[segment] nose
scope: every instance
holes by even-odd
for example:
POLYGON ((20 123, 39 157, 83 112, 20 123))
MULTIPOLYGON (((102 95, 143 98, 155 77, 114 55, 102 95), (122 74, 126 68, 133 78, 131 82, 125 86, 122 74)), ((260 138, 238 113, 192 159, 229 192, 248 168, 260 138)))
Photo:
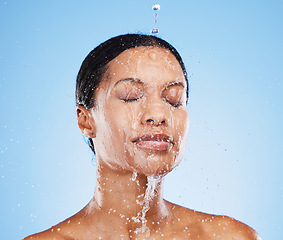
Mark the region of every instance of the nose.
POLYGON ((155 104, 155 105, 148 106, 150 105, 145 106, 143 116, 142 114, 141 121, 143 125, 162 126, 167 126, 168 124, 168 118, 166 115, 165 111, 164 106, 155 104))

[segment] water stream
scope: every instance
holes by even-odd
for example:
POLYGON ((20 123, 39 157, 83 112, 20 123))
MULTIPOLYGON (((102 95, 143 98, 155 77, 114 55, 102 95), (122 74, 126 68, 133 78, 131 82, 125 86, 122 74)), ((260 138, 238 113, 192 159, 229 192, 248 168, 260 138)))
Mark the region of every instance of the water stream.
POLYGON ((159 28, 158 30, 157 23, 158 13, 157 13, 160 9, 160 4, 155 4, 152 6, 152 10, 154 11, 153 17, 154 15, 154 28, 152 28, 150 32, 151 34, 155 34, 159 33, 159 28))

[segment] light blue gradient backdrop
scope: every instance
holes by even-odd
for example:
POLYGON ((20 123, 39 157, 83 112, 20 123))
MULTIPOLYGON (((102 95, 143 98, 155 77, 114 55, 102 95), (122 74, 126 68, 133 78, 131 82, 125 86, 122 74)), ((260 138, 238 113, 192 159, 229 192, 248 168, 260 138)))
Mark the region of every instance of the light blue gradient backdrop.
POLYGON ((158 19, 159 35, 173 44, 181 53, 190 76, 190 98, 188 108, 191 124, 186 153, 183 161, 177 169, 166 177, 165 196, 168 200, 201 211, 232 216, 256 229, 264 239, 282 240, 283 216, 283 126, 283 69, 283 36, 283 2, 278 0, 264 1, 247 0, 213 1, 126 0, 112 1, 57 1, 53 0, 43 1, 4 1, 0 0, 0 99, 1 103, 0 124, 0 239, 20 239, 27 235, 46 229, 80 210, 91 199, 95 185, 95 166, 91 163, 92 156, 77 127, 75 112, 75 79, 81 63, 90 50, 108 38, 119 34, 139 31, 147 34, 154 25, 151 7, 155 2, 161 5, 158 19))

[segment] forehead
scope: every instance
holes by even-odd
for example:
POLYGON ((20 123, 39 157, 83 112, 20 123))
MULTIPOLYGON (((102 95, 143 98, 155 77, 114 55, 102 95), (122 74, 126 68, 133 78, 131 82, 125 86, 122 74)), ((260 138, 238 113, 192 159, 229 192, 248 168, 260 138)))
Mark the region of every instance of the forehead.
POLYGON ((126 50, 117 56, 114 60, 116 59, 125 60, 130 58, 132 60, 137 60, 141 58, 142 57, 148 57, 152 60, 158 60, 158 56, 161 57, 162 55, 165 59, 163 60, 171 60, 175 59, 177 61, 175 58, 175 57, 171 52, 170 50, 155 46, 151 46, 145 47, 146 46, 141 46, 139 47, 131 48, 126 50))
POLYGON ((135 47, 127 50, 123 52, 114 59, 108 63, 108 74, 114 81, 120 78, 135 77, 140 79, 143 81, 152 83, 152 80, 155 79, 154 83, 162 80, 163 81, 184 81, 185 85, 185 79, 183 71, 178 61, 175 57, 169 50, 158 47, 135 47))

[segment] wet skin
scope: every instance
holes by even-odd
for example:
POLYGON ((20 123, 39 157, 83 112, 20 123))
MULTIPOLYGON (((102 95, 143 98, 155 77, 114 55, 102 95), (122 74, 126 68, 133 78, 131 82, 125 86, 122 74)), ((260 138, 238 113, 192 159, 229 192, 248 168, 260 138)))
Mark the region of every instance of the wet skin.
POLYGON ((94 197, 87 206, 78 213, 55 226, 41 233, 31 236, 27 239, 170 239, 260 239, 255 231, 246 225, 228 217, 212 215, 194 211, 171 203, 163 199, 162 193, 164 176, 177 166, 182 159, 189 122, 186 106, 186 82, 181 68, 173 54, 161 48, 142 47, 126 50, 109 63, 107 71, 101 83, 95 93, 95 106, 90 110, 78 105, 78 125, 85 136, 92 138, 95 146, 97 165, 97 182, 94 197))
POLYGON ((161 49, 140 48, 128 50, 124 52, 110 63, 109 68, 104 80, 95 93, 96 100, 94 109, 90 113, 94 120, 95 134, 94 143, 97 154, 97 158, 101 159, 113 169, 125 171, 125 170, 134 171, 146 175, 157 175, 170 172, 181 160, 181 157, 184 147, 188 126, 188 115, 186 109, 186 82, 182 70, 174 56, 161 49))

